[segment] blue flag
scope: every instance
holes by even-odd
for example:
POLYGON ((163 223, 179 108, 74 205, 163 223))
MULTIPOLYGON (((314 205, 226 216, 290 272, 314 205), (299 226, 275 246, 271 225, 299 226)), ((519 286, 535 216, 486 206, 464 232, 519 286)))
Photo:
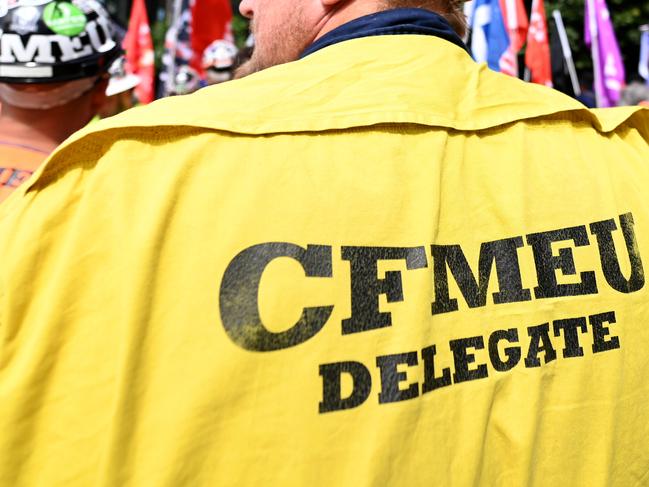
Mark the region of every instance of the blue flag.
POLYGON ((491 69, 495 71, 500 71, 500 62, 501 58, 508 48, 510 44, 510 40, 508 36, 501 9, 499 0, 475 0, 471 23, 472 33, 471 51, 474 59, 478 62, 486 62, 491 69))
POLYGON ((643 30, 641 37, 640 57, 639 66, 639 73, 642 78, 649 84, 649 27, 645 30, 643 30))

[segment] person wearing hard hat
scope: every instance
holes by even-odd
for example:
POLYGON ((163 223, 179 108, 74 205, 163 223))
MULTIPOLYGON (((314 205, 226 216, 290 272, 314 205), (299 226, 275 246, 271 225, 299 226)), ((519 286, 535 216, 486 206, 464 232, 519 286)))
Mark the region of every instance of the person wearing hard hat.
POLYGON ((86 125, 95 115, 104 102, 107 83, 106 70, 121 51, 114 37, 110 19, 101 5, 93 0, 57 1, 23 1, 14 2, 0 10, 0 101, 2 108, 0 115, 0 201, 4 200, 12 191, 30 177, 48 155, 62 142, 73 133, 86 125))
POLYGON ((182 65, 175 71, 174 80, 170 94, 171 96, 191 94, 201 88, 201 77, 197 70, 188 65, 182 65))
POLYGON ((122 56, 113 62, 108 71, 110 78, 106 90, 106 100, 100 108, 97 115, 101 118, 106 118, 113 116, 131 108, 137 104, 137 99, 134 91, 141 82, 141 78, 135 74, 127 72, 125 68, 125 58, 122 56))
POLYGON ((55 152, 41 171, 0 210, 0 485, 473 486, 626 486, 646 483, 649 466, 649 326, 649 198, 649 113, 640 107, 592 110, 558 92, 496 73, 473 61, 461 39, 464 28, 460 3, 441 0, 243 0, 240 9, 252 22, 256 43, 252 58, 238 73, 250 76, 125 112, 78 132, 55 152))
POLYGON ((227 40, 221 39, 213 42, 204 50, 202 61, 202 65, 205 75, 207 85, 212 85, 221 83, 232 79, 236 61, 238 54, 238 50, 234 44, 227 40))
POLYGON ((636 105, 645 106, 649 106, 649 85, 646 84, 639 81, 633 81, 623 88, 621 93, 621 97, 618 104, 620 106, 631 106, 636 105))

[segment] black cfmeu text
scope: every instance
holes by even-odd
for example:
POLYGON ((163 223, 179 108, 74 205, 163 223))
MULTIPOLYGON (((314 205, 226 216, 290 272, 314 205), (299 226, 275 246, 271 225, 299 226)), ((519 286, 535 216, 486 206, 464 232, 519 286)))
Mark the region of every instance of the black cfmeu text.
MULTIPOLYGON (((389 271, 379 278, 378 267, 380 261, 404 261, 406 272, 426 268, 431 271, 434 293, 430 302, 430 314, 435 315, 459 312, 472 308, 597 294, 602 286, 607 286, 620 293, 626 294, 640 291, 646 282, 631 212, 614 219, 481 243, 477 266, 470 265, 460 244, 404 247, 341 246, 339 258, 349 262, 351 314, 340 322, 341 336, 367 332, 392 326, 391 312, 379 309, 379 297, 383 295, 389 304, 405 301, 401 271, 389 271), (602 279, 596 279, 596 269, 577 269, 573 254, 575 247, 589 247, 598 254, 602 279), (521 273, 520 252, 532 252, 535 288, 527 288, 522 284, 533 280, 521 273), (621 232, 625 249, 616 248, 614 232, 621 232), (630 272, 624 275, 620 263, 623 257, 630 265, 630 272), (577 276, 571 284, 560 283, 560 276, 577 276), (498 289, 489 295, 488 291, 493 275, 498 289), (450 278, 455 282, 458 295, 451 295, 450 278)), ((441 369, 435 360, 440 344, 431 344, 421 349, 377 357, 376 363, 381 379, 379 403, 403 401, 448 385, 489 377, 489 371, 506 372, 516 366, 538 367, 557 358, 556 344, 549 336, 562 337, 562 357, 569 358, 584 356, 584 349, 580 337, 589 333, 592 353, 598 353, 620 348, 620 341, 609 328, 616 322, 615 311, 593 313, 589 311, 580 316, 559 317, 551 323, 524 324, 523 334, 516 328, 499 329, 484 335, 459 338, 444 344, 452 357, 451 363, 441 369), (423 384, 403 384, 407 376, 402 367, 423 366, 423 384), (486 349, 490 360, 476 364, 475 350, 486 349)), ((270 242, 250 246, 235 256, 225 271, 220 287, 220 308, 222 324, 231 341, 246 350, 256 352, 274 352, 297 346, 314 337, 329 321, 335 304, 304 308, 298 321, 281 332, 273 332, 264 326, 258 310, 259 285, 265 269, 274 259, 289 258, 299 262, 307 277, 333 278, 333 246, 312 243, 304 247, 286 242, 270 242)), ((324 390, 319 412, 327 412, 356 407, 368 398, 372 386, 368 367, 359 362, 347 360, 318 366, 324 390), (341 377, 344 373, 352 377, 352 393, 341 398, 341 377)))

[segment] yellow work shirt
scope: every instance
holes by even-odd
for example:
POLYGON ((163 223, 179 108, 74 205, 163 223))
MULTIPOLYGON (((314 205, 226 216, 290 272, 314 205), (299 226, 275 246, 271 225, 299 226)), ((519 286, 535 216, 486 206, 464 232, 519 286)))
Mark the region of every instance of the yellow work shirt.
POLYGON ((0 210, 0 480, 1 486, 387 486, 631 486, 649 483, 649 293, 644 270, 649 264, 649 115, 642 108, 591 111, 560 93, 491 72, 455 45, 431 36, 396 35, 357 39, 330 46, 303 59, 186 96, 163 100, 96 124, 71 138, 0 210))

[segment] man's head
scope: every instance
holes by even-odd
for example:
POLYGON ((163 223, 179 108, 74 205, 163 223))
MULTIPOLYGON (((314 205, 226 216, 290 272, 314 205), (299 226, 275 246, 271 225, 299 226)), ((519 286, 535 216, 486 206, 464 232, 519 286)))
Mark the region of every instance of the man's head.
POLYGON ((211 43, 204 51, 202 61, 202 66, 205 71, 207 82, 210 85, 221 83, 232 79, 233 70, 238 56, 238 48, 231 42, 224 39, 220 39, 211 43))
POLYGON ((0 13, 0 98, 5 105, 16 109, 33 110, 48 110, 74 104, 76 111, 98 109, 103 101, 108 78, 107 71, 112 62, 121 53, 113 22, 100 4, 94 0, 55 0, 36 2, 29 0, 17 0, 0 13))
POLYGON ((239 7, 242 14, 251 20, 251 29, 255 39, 255 49, 250 60, 237 70, 236 77, 242 77, 272 66, 296 60, 305 49, 315 40, 337 27, 356 18, 373 13, 394 8, 422 8, 434 11, 446 17, 459 35, 463 35, 466 28, 461 6, 464 0, 243 0, 239 7))
POLYGON ((649 86, 642 82, 637 81, 633 81, 622 90, 621 97, 618 105, 623 106, 632 106, 636 105, 647 106, 649 105, 649 86))
POLYGON ((16 109, 46 111, 68 106, 75 112, 87 112, 86 118, 91 119, 103 104, 106 98, 105 92, 109 80, 105 75, 100 77, 91 77, 67 82, 40 84, 14 84, 0 83, 0 101, 6 106, 16 109))
POLYGON ((433 11, 443 16, 450 24, 457 34, 461 37, 465 37, 467 26, 467 21, 463 9, 463 5, 467 0, 382 0, 382 10, 393 8, 420 8, 433 11))

